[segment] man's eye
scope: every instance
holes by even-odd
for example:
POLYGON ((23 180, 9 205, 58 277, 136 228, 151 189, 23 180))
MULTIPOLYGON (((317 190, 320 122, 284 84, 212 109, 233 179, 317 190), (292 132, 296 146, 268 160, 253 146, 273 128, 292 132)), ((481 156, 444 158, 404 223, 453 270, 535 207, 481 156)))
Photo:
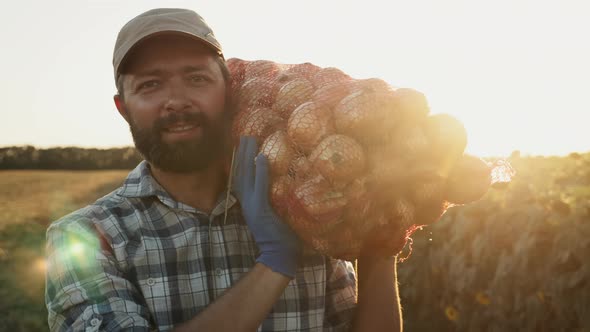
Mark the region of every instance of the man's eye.
POLYGON ((189 77, 192 82, 198 83, 202 82, 207 81, 207 78, 205 76, 201 75, 194 75, 189 77))
POLYGON ((159 85, 159 82, 155 80, 152 80, 144 82, 139 85, 139 89, 142 89, 151 88, 155 87, 159 85))

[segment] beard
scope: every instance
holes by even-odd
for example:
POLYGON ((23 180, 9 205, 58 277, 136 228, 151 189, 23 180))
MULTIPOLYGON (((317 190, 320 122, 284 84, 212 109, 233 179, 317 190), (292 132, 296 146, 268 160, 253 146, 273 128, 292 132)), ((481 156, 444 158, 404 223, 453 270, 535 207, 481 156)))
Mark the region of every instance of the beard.
POLYGON ((151 128, 140 128, 131 118, 129 123, 130 129, 136 148, 146 161, 163 171, 178 173, 187 173, 204 170, 225 157, 230 145, 231 111, 227 107, 218 118, 211 120, 201 112, 179 112, 171 113, 166 117, 158 119, 151 128), (162 140, 162 133, 170 126, 180 121, 188 125, 198 125, 201 129, 202 135, 193 139, 171 143, 167 143, 162 140))

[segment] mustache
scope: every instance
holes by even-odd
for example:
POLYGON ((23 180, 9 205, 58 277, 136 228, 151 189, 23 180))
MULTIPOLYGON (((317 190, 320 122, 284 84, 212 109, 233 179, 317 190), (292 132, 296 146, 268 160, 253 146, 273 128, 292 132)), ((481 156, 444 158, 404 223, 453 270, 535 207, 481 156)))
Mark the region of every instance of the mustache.
POLYGON ((189 125, 197 125, 203 127, 209 126, 209 121, 207 117, 201 112, 184 112, 180 113, 175 111, 175 113, 171 113, 155 121, 153 128, 157 131, 164 130, 164 129, 173 125, 178 122, 183 122, 189 125))

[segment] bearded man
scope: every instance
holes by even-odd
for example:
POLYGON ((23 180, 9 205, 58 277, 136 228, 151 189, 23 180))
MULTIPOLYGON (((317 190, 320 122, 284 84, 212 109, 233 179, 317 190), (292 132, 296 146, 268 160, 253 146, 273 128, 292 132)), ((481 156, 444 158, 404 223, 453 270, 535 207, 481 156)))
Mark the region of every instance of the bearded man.
POLYGON ((48 265, 46 295, 50 330, 55 331, 340 331, 401 331, 401 317, 396 276, 395 256, 363 257, 359 259, 359 291, 357 295, 355 272, 350 262, 332 259, 303 249, 298 237, 273 212, 268 199, 268 160, 259 154, 254 138, 242 137, 238 149, 233 187, 228 189, 228 160, 232 150, 229 130, 232 118, 230 78, 220 45, 210 28, 196 12, 183 9, 153 9, 138 16, 122 27, 116 42, 113 58, 115 80, 118 91, 114 98, 116 108, 129 125, 136 147, 145 159, 129 175, 122 186, 94 203, 52 223, 47 232, 48 265))

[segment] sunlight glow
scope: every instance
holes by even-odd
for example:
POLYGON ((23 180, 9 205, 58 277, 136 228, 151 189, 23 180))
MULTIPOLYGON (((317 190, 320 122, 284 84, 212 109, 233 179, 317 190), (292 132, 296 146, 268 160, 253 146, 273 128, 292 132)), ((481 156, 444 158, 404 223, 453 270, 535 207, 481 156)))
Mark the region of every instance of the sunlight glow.
POLYGON ((45 273, 47 269, 47 263, 46 259, 42 258, 39 258, 34 262, 33 266, 36 271, 41 273, 45 273))
MULTIPOLYGON (((590 99, 586 97, 590 82, 590 43, 584 42, 590 29, 590 3, 582 1, 515 1, 473 2, 456 0, 382 1, 354 2, 301 0, 287 9, 282 2, 263 0, 240 2, 178 0, 168 6, 192 8, 201 14, 211 26, 223 46, 226 58, 237 57, 248 60, 267 59, 284 63, 310 62, 325 67, 337 67, 356 78, 379 77, 396 86, 413 88, 427 95, 433 113, 449 113, 463 122, 468 132, 468 152, 482 156, 506 156, 516 149, 525 154, 561 154, 590 151, 590 99)), ((111 99, 115 91, 111 62, 113 45, 120 26, 146 9, 162 6, 161 2, 145 0, 85 2, 63 0, 60 7, 51 2, 11 2, 11 12, 26 12, 37 25, 22 25, 18 15, 7 15, 0 23, 6 32, 19 25, 19 33, 3 35, 16 52, 8 52, 0 68, 10 79, 0 83, 0 91, 5 104, 0 112, 12 121, 0 121, 0 145, 11 145, 109 147, 133 144, 127 125, 117 112, 111 99), (47 61, 37 61, 38 49, 49 55, 47 61), (77 26, 77 38, 71 35, 71 26, 77 26), (51 27, 39 30, 36 26, 51 27)))

